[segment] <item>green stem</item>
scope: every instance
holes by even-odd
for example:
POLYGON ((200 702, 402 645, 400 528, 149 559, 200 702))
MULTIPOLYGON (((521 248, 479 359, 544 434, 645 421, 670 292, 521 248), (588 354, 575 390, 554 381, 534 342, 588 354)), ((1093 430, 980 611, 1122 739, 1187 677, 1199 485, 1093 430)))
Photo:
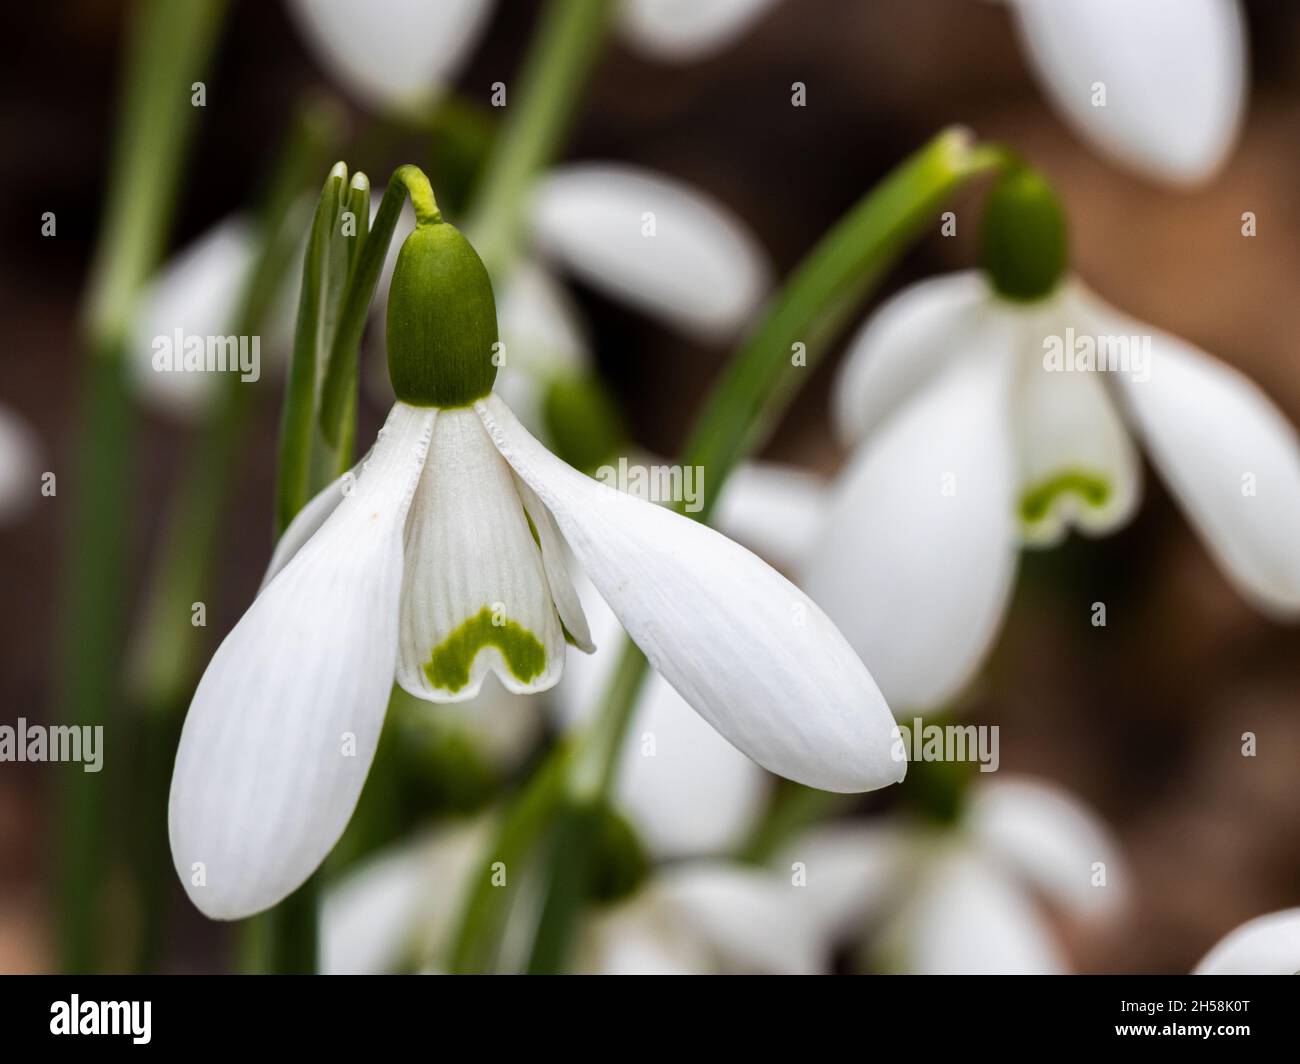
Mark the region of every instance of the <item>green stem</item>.
MULTIPOLYGON (((81 403, 77 490, 71 519, 58 660, 67 664, 62 720, 69 725, 102 726, 111 719, 118 697, 120 623, 126 568, 126 519, 132 511, 129 498, 133 421, 122 368, 128 329, 140 288, 159 261, 172 220, 182 164, 196 123, 191 101, 192 84, 203 78, 227 8, 224 0, 202 0, 186 5, 150 0, 141 4, 131 30, 124 97, 102 229, 86 297, 83 345, 89 360, 81 403)), ((99 967, 100 885, 104 882, 103 847, 106 802, 94 774, 67 773, 61 802, 59 838, 58 934, 61 968, 86 973, 99 967)))
MULTIPOLYGON (((959 187, 976 177, 1002 168, 1007 156, 998 148, 974 145, 966 130, 947 130, 895 169, 833 228, 800 264, 721 375, 699 415, 682 456, 682 465, 703 466, 713 487, 702 509, 688 516, 707 521, 724 481, 738 463, 759 446, 808 374, 888 267, 938 218, 940 208, 959 187), (806 359, 800 365, 791 357, 794 343, 804 343, 806 359)), ((622 740, 630 725, 648 664, 629 639, 596 718, 577 746, 566 788, 571 800, 583 805, 605 800, 614 781, 622 740)), ((553 943, 571 939, 581 906, 556 911, 569 925, 546 928, 547 958, 563 957, 564 948, 553 943)), ((571 885, 556 881, 580 871, 580 862, 570 862, 573 873, 556 866, 548 877, 550 893, 571 894, 571 885)))
MULTIPOLYGON (((168 852, 166 813, 171 766, 180 720, 191 695, 205 644, 204 628, 193 626, 191 609, 196 602, 211 608, 211 580, 222 513, 227 505, 241 447, 258 392, 233 376, 223 379, 209 417, 189 459, 170 508, 161 545, 148 583, 142 617, 128 653, 128 696, 136 711, 132 723, 137 736, 137 811, 133 818, 136 838, 136 883, 140 898, 141 932, 136 955, 137 970, 148 971, 156 965, 165 912, 165 885, 173 877, 168 852)), ((260 248, 243 282, 242 294, 229 328, 237 336, 262 333, 299 242, 294 208, 335 131, 332 114, 311 105, 303 110, 274 168, 259 215, 260 248)))
POLYGON ((502 128, 490 154, 465 228, 498 287, 516 258, 523 235, 528 194, 536 174, 553 161, 576 111, 581 92, 600 55, 616 6, 604 0, 551 0, 543 14, 516 85, 507 89, 512 95, 502 128))

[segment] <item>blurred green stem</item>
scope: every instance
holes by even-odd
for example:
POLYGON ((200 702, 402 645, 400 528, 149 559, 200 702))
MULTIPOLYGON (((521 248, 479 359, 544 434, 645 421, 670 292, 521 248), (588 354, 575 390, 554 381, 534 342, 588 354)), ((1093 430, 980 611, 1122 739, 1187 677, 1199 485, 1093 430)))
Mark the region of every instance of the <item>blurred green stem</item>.
MULTIPOLYGON (((192 693, 205 640, 203 627, 193 625, 191 610, 197 602, 211 609, 211 580, 221 514, 226 507, 243 440, 258 391, 233 375, 221 379, 214 403, 175 492, 147 586, 142 618, 128 653, 128 697, 136 712, 131 723, 139 735, 137 743, 135 876, 141 904, 141 931, 135 958, 137 971, 154 968, 162 940, 165 888, 172 875, 166 829, 166 810, 172 758, 185 705, 192 693)), ((299 243, 294 210, 335 131, 333 114, 313 104, 302 109, 264 192, 257 230, 260 247, 244 281, 237 311, 228 327, 237 335, 260 334, 265 328, 299 243)))
MULTIPOLYGON (((131 24, 123 101, 101 231, 85 303, 82 346, 88 359, 78 422, 81 431, 61 611, 62 721, 68 725, 101 726, 109 722, 119 695, 119 635, 127 568, 126 546, 133 425, 123 371, 124 347, 138 292, 160 258, 171 225, 182 166, 198 114, 191 105, 192 84, 204 77, 226 10, 225 0, 199 0, 182 6, 163 0, 142 0, 131 24)), ((60 964, 68 972, 90 972, 100 967, 100 888, 107 878, 103 866, 106 801, 97 774, 64 773, 59 834, 58 932, 60 964)))
POLYGON ((500 131, 490 153, 465 228, 498 289, 515 260, 522 240, 529 190, 537 173, 552 162, 567 132, 585 84, 600 55, 616 6, 604 0, 550 0, 542 15, 518 80, 508 91, 513 95, 500 131))
MULTIPOLYGON (((809 253, 777 295, 713 387, 683 451, 681 464, 706 468, 712 488, 701 511, 687 515, 706 522, 727 476, 744 457, 758 448, 829 345, 888 267, 937 220, 941 206, 966 181, 1003 168, 1008 155, 996 146, 976 145, 966 130, 946 130, 895 169, 857 204, 809 253), (802 363, 792 357, 796 342, 806 345, 802 363)), ((593 724, 579 740, 562 791, 552 798, 560 814, 606 799, 617 769, 619 750, 634 713, 648 663, 629 639, 593 724)), ((582 905, 548 908, 551 918, 568 922, 568 926, 547 926, 544 939, 549 970, 562 969, 582 905)), ((576 893, 565 878, 584 874, 583 861, 554 862, 549 872, 548 897, 569 898, 576 893)))

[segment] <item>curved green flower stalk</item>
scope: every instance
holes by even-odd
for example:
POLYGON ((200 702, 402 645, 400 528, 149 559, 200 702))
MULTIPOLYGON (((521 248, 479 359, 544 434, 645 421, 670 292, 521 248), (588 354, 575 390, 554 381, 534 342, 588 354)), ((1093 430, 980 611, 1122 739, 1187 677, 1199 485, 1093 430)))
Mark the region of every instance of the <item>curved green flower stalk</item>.
MULTIPOLYGON (((187 6, 154 0, 140 5, 132 27, 122 111, 101 234, 86 300, 82 344, 88 358, 81 409, 77 472, 78 492, 70 527, 66 585, 61 604, 63 652, 56 657, 71 664, 61 683, 62 722, 82 726, 102 725, 112 714, 117 698, 120 618, 126 566, 125 531, 133 427, 122 367, 127 327, 138 292, 159 260, 173 216, 180 173, 198 114, 189 101, 193 82, 203 76, 227 10, 224 0, 203 0, 187 6)), ((60 965, 65 971, 88 972, 100 966, 100 885, 106 881, 102 865, 106 803, 92 774, 67 773, 61 807, 58 921, 60 965)))
MULTIPOLYGON (((940 208, 962 184, 1007 165, 1003 150, 974 143, 968 131, 954 128, 941 134, 896 169, 823 238, 794 273, 716 383, 682 454, 682 464, 706 467, 712 490, 695 519, 707 520, 722 483, 739 461, 759 446, 801 385, 801 376, 817 362, 858 305, 895 259, 937 219, 940 208), (805 344, 807 365, 791 358, 792 344, 805 344)), ((528 859, 530 835, 519 824, 591 821, 590 810, 606 801, 647 664, 630 639, 624 648, 599 715, 588 732, 553 755, 554 769, 539 774, 506 818, 489 861, 516 868, 528 859)), ((565 860, 552 860, 541 922, 546 932, 535 941, 528 968, 535 971, 561 970, 584 899, 580 887, 589 870, 582 856, 593 848, 574 843, 571 832, 561 828, 565 860)), ((456 971, 482 970, 492 965, 508 904, 507 892, 494 890, 486 868, 466 908, 452 961, 456 971)))

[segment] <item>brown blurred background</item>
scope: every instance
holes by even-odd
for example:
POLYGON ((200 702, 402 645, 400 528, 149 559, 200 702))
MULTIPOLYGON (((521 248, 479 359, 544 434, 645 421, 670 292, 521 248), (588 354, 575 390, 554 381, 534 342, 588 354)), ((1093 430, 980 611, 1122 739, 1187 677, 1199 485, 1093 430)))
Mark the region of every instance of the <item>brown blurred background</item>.
MULTIPOLYGON (((1075 268, 1100 294, 1140 318, 1185 337, 1247 372, 1300 424, 1300 3, 1248 1, 1253 86, 1244 134, 1227 169, 1206 189, 1178 194, 1147 184, 1099 159, 1059 122, 1025 68, 1006 10, 971 0, 786 0, 731 49, 696 64, 664 66, 637 57, 615 41, 592 84, 567 157, 628 160, 688 180, 726 202, 751 227, 782 273, 883 173, 942 126, 958 121, 1013 145, 1056 181, 1073 218, 1075 268), (1250 209, 1260 219, 1257 239, 1240 237, 1240 215, 1250 209), (789 108, 789 85, 807 83, 808 107, 789 108)), ((1152 474, 1138 519, 1119 535, 1024 558, 1022 580, 998 651, 977 694, 976 719, 1002 725, 1002 770, 1046 775, 1091 802, 1118 831, 1133 865, 1134 911, 1113 934, 1073 943, 1082 971, 1186 971, 1225 932, 1251 916, 1300 903, 1300 631, 1265 622, 1230 589, 1152 474), (1108 602, 1108 627, 1089 625, 1090 603, 1108 602), (1241 757, 1242 732, 1257 733, 1258 757, 1241 757)), ((59 664, 52 651, 62 538, 75 485, 70 472, 79 365, 74 322, 97 227, 115 112, 124 5, 107 0, 14 6, 0 41, 3 210, 0 214, 0 319, 8 325, 0 397, 35 425, 60 488, 17 525, 0 529, 0 721, 47 719, 59 664), (41 212, 57 212, 58 237, 40 237, 41 212)), ((302 93, 324 81, 280 4, 241 1, 235 7, 208 83, 208 103, 182 189, 174 247, 251 200, 302 93)), ((701 347, 579 286, 600 365, 643 444, 672 452, 726 350, 701 347)), ((0 764, 0 972, 51 968, 49 811, 55 773, 80 767, 0 764)), ((268 555, 276 404, 267 402, 246 452, 220 555, 220 598, 211 605, 208 632, 215 643, 253 594, 268 555)), ((143 570, 192 434, 147 413, 135 492, 120 502, 135 514, 132 581, 143 570)), ((537 9, 531 3, 503 4, 457 87, 469 98, 486 102, 492 82, 512 77, 537 9)), ((795 406, 768 453, 828 472, 842 459, 827 430, 828 367, 820 369, 795 406)), ((971 265, 970 225, 956 241, 927 240, 886 282, 886 292, 933 272, 971 265)), ((178 934, 169 967, 214 968, 213 933, 175 890, 178 934)), ((396 161, 425 162, 415 141, 409 158, 349 156, 379 184, 396 161)), ((978 189, 956 207, 978 206, 978 189)), ((115 764, 110 734, 105 776, 115 764)))

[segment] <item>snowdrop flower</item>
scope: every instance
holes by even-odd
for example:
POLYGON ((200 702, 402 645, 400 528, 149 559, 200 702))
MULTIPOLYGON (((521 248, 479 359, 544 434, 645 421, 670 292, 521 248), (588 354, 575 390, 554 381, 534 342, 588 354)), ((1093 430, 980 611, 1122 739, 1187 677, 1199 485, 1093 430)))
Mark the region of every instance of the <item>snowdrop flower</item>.
POLYGON ((1300 975, 1300 907, 1257 917, 1236 928, 1217 944, 1198 964, 1193 974, 1218 975, 1300 975))
POLYGON ((40 450, 35 434, 25 421, 9 407, 0 404, 0 523, 7 523, 16 519, 28 509, 39 493, 40 485, 36 479, 40 450))
POLYGON ((1248 66, 1243 13, 1238 0, 1009 0, 1028 60, 1050 98, 1076 132, 1110 158, 1153 179, 1178 186, 1207 180, 1222 166, 1236 138, 1244 110, 1248 66))
POLYGON ((1122 907, 1124 874, 1116 846, 1107 829, 1068 793, 1046 782, 1012 777, 973 784, 957 823, 940 829, 895 821, 864 825, 833 825, 815 830, 790 846, 778 865, 802 873, 806 885, 793 888, 830 940, 857 938, 869 927, 874 965, 893 971, 916 974, 1050 974, 1068 971, 1068 962, 1038 903, 1041 897, 1070 919, 1085 923, 1111 919, 1122 907))
POLYGON ((828 970, 830 954, 813 913, 792 904, 791 887, 779 876, 764 870, 721 861, 693 861, 663 869, 627 899, 593 914, 583 925, 575 952, 574 970, 579 973, 616 975, 815 974, 828 970))
POLYGON ((891 758, 890 715, 865 667, 813 602, 759 559, 708 527, 598 484, 554 457, 526 431, 493 391, 496 319, 488 276, 472 247, 437 211, 430 197, 400 253, 388 304, 388 365, 397 400, 369 455, 356 470, 312 500, 281 537, 265 587, 213 656, 197 690, 183 729, 172 782, 169 818, 174 864, 195 905, 215 918, 237 918, 273 905, 298 886, 332 848, 352 813, 377 743, 392 682, 430 702, 471 699, 491 670, 511 692, 537 692, 554 685, 563 671, 566 639, 590 651, 589 628, 563 562, 565 544, 655 669, 715 728, 769 770, 829 790, 862 791, 900 780, 906 766, 891 758))
MULTIPOLYGON (((258 251, 256 231, 251 221, 242 215, 232 215, 216 224, 164 264, 142 292, 130 331, 127 370, 135 394, 157 412, 184 420, 194 420, 206 413, 224 377, 220 372, 166 371, 155 368, 156 341, 160 338, 172 339, 178 329, 186 337, 227 336, 236 328, 239 303, 258 251)), ((286 279, 270 310, 265 335, 259 340, 260 376, 265 376, 268 362, 287 351, 292 343, 297 287, 286 279)))
MULTIPOLYGON (((457 74, 486 30, 494 5, 492 0, 369 0, 362 11, 349 0, 289 0, 289 9, 315 56, 331 75, 366 105, 380 111, 417 112, 430 106, 457 74)), ((654 57, 671 61, 691 60, 725 47, 741 35, 775 0, 623 0, 619 18, 622 35, 629 44, 654 57)))
POLYGON ((417 112, 430 106, 457 73, 485 30, 493 5, 485 0, 372 0, 361 8, 350 0, 289 0, 289 9, 309 45, 328 72, 367 106, 380 111, 417 112))
POLYGON ((1115 530, 1132 515, 1139 499, 1141 469, 1134 440, 1140 440, 1212 555, 1244 596, 1268 614, 1292 618, 1300 609, 1300 448, 1295 430, 1259 388, 1237 371, 1179 339, 1124 316, 1064 273, 1063 221, 1038 179, 1022 175, 1006 179, 990 204, 985 274, 961 273, 923 282, 897 295, 870 320, 851 344, 835 398, 836 426, 856 449, 840 481, 822 542, 811 558, 801 584, 834 618, 867 663, 895 711, 936 706, 955 696, 973 675, 998 632, 1015 573, 1016 544, 1047 547, 1072 528, 1094 537, 1115 530), (1034 276, 1033 256, 1013 238, 1036 230, 1051 250, 1043 276, 1034 276))
POLYGON ((774 4, 775 0, 623 0, 620 13, 620 29, 628 42, 648 55, 665 61, 682 62, 700 58, 710 53, 719 51, 739 38, 774 4))

